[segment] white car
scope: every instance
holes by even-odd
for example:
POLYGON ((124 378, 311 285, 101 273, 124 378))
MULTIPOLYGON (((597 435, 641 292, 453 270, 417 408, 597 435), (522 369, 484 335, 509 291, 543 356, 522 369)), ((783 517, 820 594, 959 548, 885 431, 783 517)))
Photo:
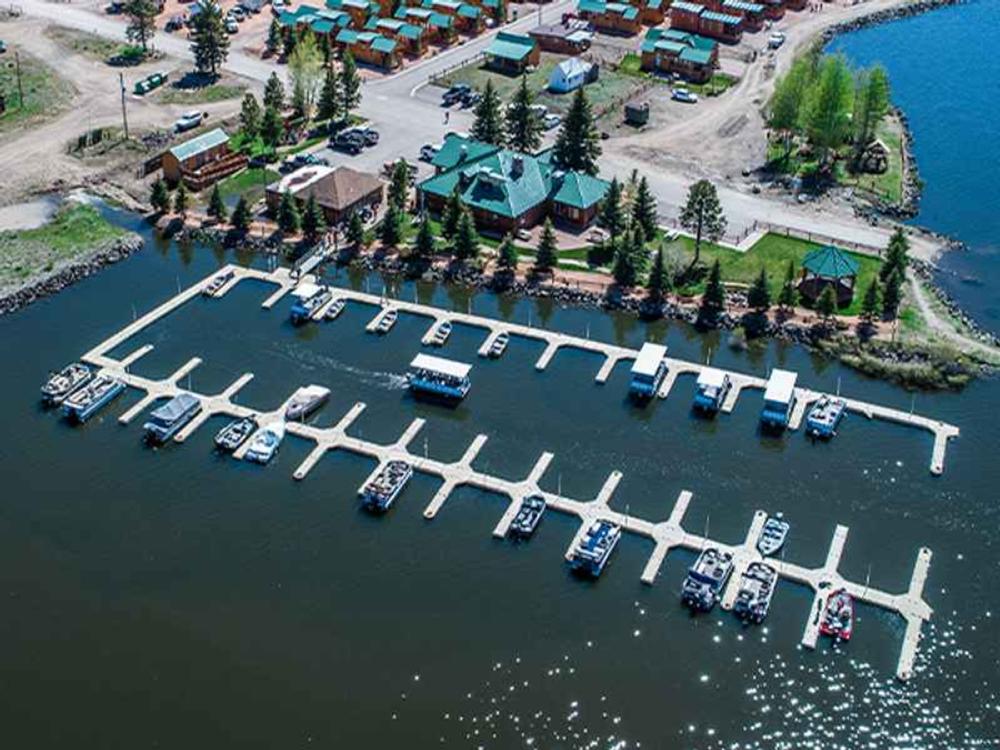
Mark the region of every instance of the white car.
POLYGON ((175 131, 179 133, 195 128, 201 124, 204 119, 204 113, 200 111, 191 111, 183 114, 175 121, 174 126, 175 131))
POLYGON ((772 49, 776 49, 781 47, 785 41, 785 35, 781 32, 773 32, 768 39, 768 47, 772 49))
POLYGON ((556 114, 546 114, 542 120, 542 125, 545 130, 550 130, 556 128, 561 124, 562 120, 561 116, 556 114))
POLYGON ((689 103, 693 104, 698 102, 698 96, 685 88, 675 88, 672 91, 671 97, 676 101, 684 103, 689 103))
POLYGON ((239 29, 238 23, 235 18, 231 16, 227 16, 225 20, 225 28, 228 34, 232 35, 237 33, 239 29))
POLYGON ((285 0, 273 0, 272 5, 272 13, 275 15, 279 15, 287 9, 288 5, 285 0))
POLYGON ((431 162, 441 150, 441 145, 431 144, 424 144, 420 150, 420 159, 424 161, 431 162))

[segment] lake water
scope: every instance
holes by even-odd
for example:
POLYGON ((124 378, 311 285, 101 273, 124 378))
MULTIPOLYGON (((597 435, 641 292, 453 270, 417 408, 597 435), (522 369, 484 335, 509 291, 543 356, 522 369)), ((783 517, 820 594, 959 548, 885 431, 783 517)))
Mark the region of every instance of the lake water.
MULTIPOLYGON (((414 444, 438 458, 455 460, 478 432, 490 437, 475 466, 508 477, 522 478, 545 449, 556 455, 543 484, 580 498, 592 497, 615 468, 625 473, 612 505, 649 518, 665 518, 681 489, 694 492, 685 527, 732 542, 741 541, 755 508, 784 512, 793 525, 787 559, 820 565, 837 522, 851 526, 841 572, 889 590, 904 590, 919 546, 935 550, 926 596, 934 610, 913 681, 900 685, 893 676, 904 623, 883 611, 862 607, 851 644, 803 652, 798 643, 812 602, 808 590, 782 582, 765 627, 745 628, 721 610, 695 619, 680 606, 677 593, 692 554, 672 553, 651 588, 638 580, 651 545, 626 536, 601 580, 591 584, 570 576, 561 557, 576 528, 568 517, 548 513, 532 541, 516 545, 490 537, 505 502, 474 490, 457 491, 432 523, 421 517, 437 481, 418 475, 386 517, 360 512, 355 492, 373 464, 349 454, 328 454, 301 484, 290 477, 311 446, 290 437, 271 466, 253 467, 212 453, 213 420, 183 445, 144 448, 137 423, 124 428, 115 420, 139 394, 129 393, 85 427, 73 429, 37 405, 37 389, 47 370, 72 360, 141 313, 235 257, 221 251, 150 240, 143 253, 0 322, 5 357, 0 386, 6 436, 0 455, 4 491, 0 509, 0 724, 9 747, 721 748, 965 748, 994 746, 1000 734, 996 668, 998 465, 994 458, 1000 385, 984 380, 957 394, 911 395, 780 343, 740 352, 691 328, 502 297, 407 283, 391 291, 401 297, 516 320, 630 345, 649 339, 666 342, 676 355, 762 375, 776 365, 798 370, 802 384, 916 410, 961 425, 942 478, 929 475, 930 435, 850 417, 833 443, 812 445, 798 432, 776 440, 758 435, 759 392, 743 395, 734 413, 708 423, 690 416, 691 377, 681 377, 670 398, 639 410, 625 399, 628 365, 619 366, 603 387, 593 383, 600 361, 591 355, 563 351, 543 374, 533 370, 541 346, 515 338, 501 361, 478 359, 479 332, 457 326, 443 354, 474 363, 472 393, 455 411, 413 403, 400 379, 427 322, 406 314, 384 339, 363 333, 373 309, 351 304, 337 322, 294 329, 287 323, 288 299, 267 313, 259 308, 270 287, 246 281, 220 301, 197 299, 119 348, 122 353, 148 342, 156 348, 134 366, 141 375, 162 376, 197 354, 205 361, 192 375, 194 388, 214 393, 248 370, 257 375, 239 396, 243 403, 271 409, 302 383, 318 382, 334 392, 316 420, 332 424, 357 400, 369 405, 350 432, 376 441, 394 441, 415 416, 428 420, 414 444)), ((340 272, 334 283, 379 289, 383 281, 340 272)))
POLYGON ((907 113, 915 140, 914 152, 925 186, 916 223, 957 238, 969 245, 969 252, 947 254, 942 261, 941 283, 980 321, 995 332, 1000 331, 1000 263, 1000 181, 996 172, 1000 161, 1000 140, 996 136, 1000 86, 1000 60, 994 52, 1000 47, 1000 4, 994 0, 974 0, 905 20, 861 30, 835 39, 829 49, 843 52, 860 65, 883 64, 890 74, 893 101, 907 113))

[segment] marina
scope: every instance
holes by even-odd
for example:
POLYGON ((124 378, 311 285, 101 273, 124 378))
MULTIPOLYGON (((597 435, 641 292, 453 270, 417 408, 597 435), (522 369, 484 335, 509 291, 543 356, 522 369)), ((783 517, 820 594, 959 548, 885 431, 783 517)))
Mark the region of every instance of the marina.
MULTIPOLYGON (((538 484, 554 456, 544 452, 524 480, 512 481, 474 470, 471 465, 489 437, 479 434, 456 462, 445 462, 412 453, 409 447, 423 426, 423 419, 415 419, 397 440, 386 445, 347 435, 347 431, 366 406, 358 402, 334 426, 324 427, 294 422, 285 425, 280 420, 288 400, 274 411, 263 413, 233 402, 235 395, 253 376, 246 373, 217 395, 201 395, 202 412, 174 437, 183 442, 208 416, 253 417, 261 424, 281 424, 279 442, 286 431, 316 444, 292 474, 301 481, 329 451, 344 450, 377 460, 375 475, 393 460, 409 462, 414 471, 438 477, 443 481, 422 514, 428 519, 435 518, 457 487, 471 486, 508 498, 508 505, 492 533, 505 537, 525 498, 534 495, 543 498, 547 508, 577 517, 580 526, 565 555, 570 561, 582 539, 597 521, 607 522, 625 532, 653 540, 654 547, 640 577, 645 584, 653 584, 668 553, 674 549, 702 550, 710 546, 733 557, 733 575, 722 593, 722 609, 732 609, 738 594, 738 582, 751 563, 763 561, 756 545, 768 513, 757 512, 742 544, 731 545, 686 531, 681 524, 692 495, 682 491, 664 521, 652 521, 612 509, 609 504, 622 475, 613 470, 596 497, 586 501, 543 490, 538 484)), ((848 529, 838 525, 823 566, 807 567, 777 559, 772 563, 781 579, 812 588, 815 600, 821 607, 829 590, 845 589, 855 600, 895 612, 907 622, 896 673, 899 679, 910 679, 923 623, 931 617, 931 610, 922 596, 932 552, 920 549, 907 591, 895 594, 844 579, 838 569, 848 529)), ((86 354, 82 360, 112 373, 129 386, 146 394, 118 419, 126 425, 148 408, 154 399, 172 397, 183 390, 179 384, 202 361, 195 357, 163 379, 144 378, 128 371, 129 366, 153 349, 145 344, 119 361, 105 354, 200 293, 207 280, 195 284, 119 331, 86 354)), ((432 317, 546 341, 547 346, 535 368, 548 363, 559 348, 566 346, 600 352, 614 362, 637 356, 634 350, 548 331, 394 300, 400 309, 432 317)), ((849 408, 868 415, 929 430, 935 435, 932 473, 942 473, 946 440, 959 434, 956 426, 873 404, 845 399, 849 408)), ((264 303, 269 309, 297 284, 283 268, 273 272, 233 267, 237 277, 269 280, 280 286, 264 303)), ((731 412, 743 388, 765 388, 765 380, 730 372, 734 384, 722 409, 731 412)), ((701 373, 701 365, 668 358, 668 372, 658 395, 665 398, 680 372, 701 373)), ((802 419, 804 406, 822 395, 798 387, 796 403, 789 420, 789 428, 794 430, 802 419)), ((814 649, 819 635, 819 618, 807 619, 801 644, 814 649)), ((379 297, 346 289, 337 289, 339 296, 381 306, 379 297)), ((242 459, 250 443, 244 443, 233 455, 242 459)), ((385 306, 372 323, 378 322, 391 307, 385 306)))

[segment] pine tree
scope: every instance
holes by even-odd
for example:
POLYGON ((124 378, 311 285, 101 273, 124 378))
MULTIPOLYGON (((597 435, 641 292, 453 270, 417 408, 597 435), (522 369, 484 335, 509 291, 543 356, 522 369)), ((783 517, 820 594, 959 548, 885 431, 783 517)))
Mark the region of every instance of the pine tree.
POLYGON ((294 53, 299 41, 299 37, 292 29, 283 35, 282 44, 282 53, 284 58, 287 59, 294 53))
POLYGON ((795 305, 797 292, 795 284, 795 274, 793 262, 790 260, 787 267, 784 282, 778 298, 778 304, 783 310, 788 311, 792 309, 795 305))
POLYGON ((159 10, 152 0, 129 0, 125 7, 125 13, 128 18, 128 24, 126 30, 126 37, 129 42, 140 45, 144 54, 148 52, 148 45, 155 35, 156 29, 156 18, 159 10))
POLYGON ((339 78, 336 71, 332 66, 328 66, 326 72, 322 89, 319 98, 317 116, 319 120, 326 120, 335 121, 339 118, 340 112, 339 83, 339 78))
POLYGON ((317 203, 314 195, 310 195, 307 200, 302 218, 302 226, 305 236, 311 241, 315 241, 325 232, 327 227, 324 213, 317 203))
POLYGON ((658 215, 656 201, 649 187, 647 179, 644 175, 640 180, 634 196, 632 207, 632 220, 642 228, 646 237, 652 239, 656 234, 658 221, 657 220, 658 215))
POLYGON ((435 254, 436 248, 435 238, 429 217, 425 213, 421 220, 415 240, 413 249, 415 257, 422 260, 429 260, 435 254))
POLYGON ((865 292, 862 302, 861 311, 861 316, 866 322, 871 323, 878 316, 881 304, 881 292, 878 278, 874 277, 871 281, 865 292))
POLYGON ((656 302, 662 301, 666 292, 668 292, 671 286, 671 280, 668 272, 665 267, 665 264, 662 244, 657 250, 654 256, 653 264, 648 277, 647 284, 647 288, 650 299, 656 302))
POLYGON ((611 182, 609 188, 602 201, 599 217, 599 222, 608 232, 613 242, 625 230, 625 217, 622 205, 622 187, 615 176, 611 182))
POLYGON ((329 67, 332 57, 332 50, 330 42, 330 37, 326 34, 319 34, 317 45, 319 49, 323 63, 325 66, 329 67))
POLYGON ((890 239, 887 248, 885 260, 879 272, 881 282, 885 284, 892 273, 897 272, 904 277, 908 261, 908 255, 910 244, 901 226, 897 227, 890 239))
POLYGON ((527 84, 527 76, 522 76, 521 83, 514 96, 506 112, 505 116, 509 147, 515 150, 526 153, 532 153, 541 145, 541 124, 531 109, 533 102, 533 96, 527 84))
POLYGON ((791 150, 792 136, 801 123, 805 97, 813 75, 813 66, 808 58, 801 58, 794 62, 786 75, 778 79, 768 109, 768 127, 781 134, 784 144, 783 160, 787 161, 791 150))
POLYGON ((595 125, 590 105, 582 86, 576 92, 556 140, 553 153, 554 159, 563 169, 579 171, 595 176, 598 172, 597 161, 601 153, 600 138, 595 125))
POLYGON ((150 203, 157 212, 162 214, 168 210, 170 203, 170 199, 166 184, 162 179, 157 179, 152 185, 150 197, 150 203))
POLYGON ((463 261, 471 260, 477 257, 479 252, 479 238, 471 212, 463 208, 453 241, 453 253, 456 259, 463 261))
POLYGON ((821 165, 825 165, 830 152, 843 144, 849 135, 851 127, 851 108, 853 96, 853 82, 851 72, 843 55, 830 55, 822 58, 815 83, 811 87, 807 95, 803 116, 806 133, 810 141, 819 151, 821 165))
POLYGON ((395 248, 399 243, 401 239, 401 217, 398 208, 390 203, 379 226, 379 239, 384 247, 389 248, 395 248))
POLYGON ((356 247, 360 247, 364 242, 365 231, 363 222, 358 212, 355 211, 351 213, 346 235, 348 242, 356 247))
POLYGON ((269 105, 265 110, 261 126, 261 136, 265 144, 273 149, 280 145, 284 132, 284 124, 279 111, 269 105))
POLYGON ((536 250, 536 255, 533 270, 536 274, 550 273, 556 267, 558 260, 557 241, 551 220, 546 218, 536 250))
POLYGON ((293 106, 307 121, 312 118, 317 98, 325 76, 322 55, 318 47, 315 34, 310 30, 306 30, 296 48, 288 60, 288 72, 293 85, 293 106))
POLYGON ((620 243, 615 254, 612 270, 613 277, 618 285, 626 288, 630 288, 636 285, 640 272, 639 264, 643 250, 643 239, 642 230, 636 226, 624 241, 620 243))
POLYGON ((715 186, 707 180, 701 180, 690 186, 685 204, 682 208, 679 222, 687 229, 695 233, 695 253, 690 268, 694 268, 700 261, 701 244, 704 238, 714 242, 721 238, 725 230, 726 222, 715 186))
POLYGON ((301 224, 301 218, 298 206, 296 201, 290 192, 283 192, 280 200, 277 219, 279 228, 283 233, 290 234, 295 234, 300 230, 301 224))
POLYGON ((874 140, 877 128, 890 109, 890 92, 888 75, 883 67, 877 65, 871 69, 863 72, 857 78, 851 124, 853 130, 854 152, 855 163, 860 159, 868 145, 874 140))
POLYGON ((816 303, 816 311, 824 321, 829 321, 833 316, 837 308, 837 300, 835 291, 833 285, 827 284, 823 289, 816 303))
POLYGON ((266 84, 263 98, 264 108, 271 108, 279 113, 283 111, 285 107, 285 89, 280 79, 276 73, 272 72, 266 84))
POLYGON ((347 121, 350 117, 351 113, 361 102, 361 82, 353 55, 348 51, 343 55, 340 79, 340 93, 341 97, 340 110, 341 117, 347 121))
POLYGON ((241 107, 240 119, 241 123, 241 130, 246 139, 252 140, 260 134, 262 123, 262 114, 260 106, 254 94, 249 91, 244 97, 241 107))
POLYGON ((701 302, 701 312, 709 317, 713 317, 723 310, 725 303, 725 294, 721 279, 721 269, 717 259, 712 265, 701 302))
POLYGON ((394 206, 400 211, 404 211, 408 200, 411 183, 411 177, 409 165, 404 159, 400 159, 396 163, 393 168, 389 187, 387 193, 387 199, 390 204, 394 206))
POLYGON ((506 273, 512 273, 516 272, 518 260, 518 253, 512 238, 508 233, 504 238, 498 250, 498 254, 497 265, 500 270, 506 273))
POLYGON ((181 183, 178 187, 175 193, 173 202, 174 212, 183 216, 186 215, 189 204, 188 194, 183 183, 181 183))
POLYGON ((266 43, 266 48, 269 54, 273 55, 278 53, 282 46, 282 35, 281 28, 278 22, 277 18, 273 18, 269 27, 266 43))
POLYGON ((218 76, 219 70, 227 58, 229 49, 229 37, 224 26, 221 8, 216 0, 202 0, 201 10, 194 18, 191 31, 192 49, 195 60, 195 67, 198 72, 210 74, 213 78, 218 76))
POLYGON ((748 294, 748 303, 750 307, 758 313, 763 314, 770 308, 771 304, 768 277, 765 269, 762 267, 760 273, 750 288, 748 294))
POLYGON ((490 79, 488 79, 483 95, 475 107, 474 114, 475 118, 470 132, 473 138, 479 141, 495 145, 503 145, 505 140, 504 125, 500 109, 500 99, 490 79))
POLYGON ((230 223, 234 230, 245 235, 251 227, 252 217, 248 205, 244 197, 241 195, 233 211, 230 219, 230 223))
POLYGON ((892 272, 886 281, 883 293, 882 308, 884 318, 891 320, 896 318, 902 298, 902 289, 903 275, 897 271, 892 272))
POLYGON ((224 221, 227 215, 226 208, 217 182, 211 193, 207 211, 208 216, 219 221, 224 221))
POLYGON ((464 206, 457 185, 450 195, 443 212, 442 235, 448 239, 452 239, 457 231, 459 222, 464 211, 464 206))

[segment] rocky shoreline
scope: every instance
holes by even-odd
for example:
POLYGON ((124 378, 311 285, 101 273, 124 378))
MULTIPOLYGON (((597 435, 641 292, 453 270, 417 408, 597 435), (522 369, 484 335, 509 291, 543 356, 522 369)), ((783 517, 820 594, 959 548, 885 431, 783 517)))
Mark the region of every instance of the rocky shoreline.
POLYGON ((43 278, 6 293, 0 296, 0 316, 12 313, 36 301, 55 294, 75 283, 98 272, 104 268, 125 259, 144 247, 144 241, 139 235, 130 234, 111 241, 93 251, 84 258, 60 269, 43 278))

